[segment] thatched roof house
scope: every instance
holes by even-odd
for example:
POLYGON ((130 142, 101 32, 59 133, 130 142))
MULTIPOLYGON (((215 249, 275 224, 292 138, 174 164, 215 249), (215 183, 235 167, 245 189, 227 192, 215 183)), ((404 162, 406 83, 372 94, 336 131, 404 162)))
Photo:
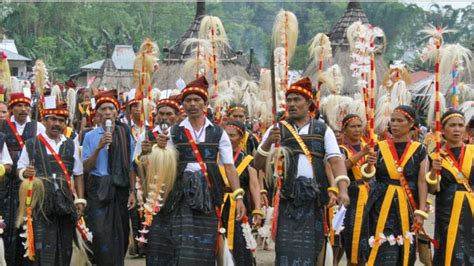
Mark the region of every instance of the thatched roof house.
MULTIPOLYGON (((352 62, 351 53, 346 35, 347 28, 353 23, 359 21, 363 23, 369 23, 368 18, 361 7, 359 2, 352 0, 348 4, 346 11, 339 21, 334 25, 328 35, 330 39, 332 48, 333 55, 332 64, 338 64, 344 77, 344 84, 342 93, 346 95, 353 95, 357 90, 355 78, 352 77, 352 72, 349 67, 352 62)), ((382 54, 377 54, 376 57, 376 65, 375 65, 377 80, 381 80, 388 66, 384 62, 382 54)), ((315 62, 311 62, 303 75, 309 75, 313 81, 317 82, 317 66, 315 62)), ((324 66, 328 67, 329 65, 324 66)))
MULTIPOLYGON (((176 81, 181 77, 186 83, 195 79, 195 76, 188 73, 184 73, 183 70, 186 60, 192 56, 191 51, 196 48, 195 45, 186 46, 182 44, 188 39, 193 38, 198 38, 198 34, 202 19, 205 17, 205 3, 198 1, 196 7, 196 14, 194 20, 189 28, 173 47, 163 49, 163 57, 160 66, 160 70, 154 74, 153 81, 154 87, 161 89, 172 89, 176 88, 176 81)), ((240 76, 249 80, 259 78, 259 68, 251 58, 250 63, 241 51, 235 51, 229 46, 225 46, 218 58, 218 65, 219 69, 218 76, 220 81, 229 79, 235 76, 240 76)), ((208 73, 206 77, 211 85, 213 81, 213 77, 212 73, 208 73)))
POLYGON ((100 60, 84 66, 80 68, 83 74, 78 77, 78 87, 86 87, 89 80, 94 80, 90 86, 92 88, 105 89, 103 88, 112 89, 116 89, 120 92, 130 90, 133 86, 133 63, 135 58, 135 54, 132 45, 116 45, 112 53, 110 45, 107 45, 106 52, 106 59, 100 60))

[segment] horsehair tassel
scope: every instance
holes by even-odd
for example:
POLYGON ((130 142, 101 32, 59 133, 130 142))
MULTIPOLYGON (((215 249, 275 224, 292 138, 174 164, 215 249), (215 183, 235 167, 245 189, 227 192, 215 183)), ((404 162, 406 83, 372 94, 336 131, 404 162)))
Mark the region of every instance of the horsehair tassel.
POLYGON ((201 65, 200 58, 200 45, 198 42, 197 46, 196 59, 197 64, 196 65, 196 79, 199 79, 200 75, 199 73, 200 71, 200 63, 201 65))
MULTIPOLYGON (((440 156, 441 146, 440 134, 441 136, 440 109, 440 72, 439 74, 440 68, 440 55, 441 37, 435 37, 436 52, 435 71, 435 94, 436 92, 435 100, 436 98, 435 107, 435 113, 436 121, 435 132, 436 152, 436 156, 439 160, 440 156)), ((437 176, 439 176, 440 172, 441 171, 437 171, 437 176)))
MULTIPOLYGON (((319 79, 317 86, 316 99, 316 110, 319 110, 320 102, 320 92, 322 83, 319 79)), ((323 65, 323 49, 321 49, 319 57, 318 72, 318 77, 320 77, 322 73, 323 65)))
POLYGON ((453 64, 452 69, 452 95, 453 93, 452 100, 453 108, 456 109, 458 108, 459 102, 458 104, 457 79, 458 73, 456 64, 453 64))

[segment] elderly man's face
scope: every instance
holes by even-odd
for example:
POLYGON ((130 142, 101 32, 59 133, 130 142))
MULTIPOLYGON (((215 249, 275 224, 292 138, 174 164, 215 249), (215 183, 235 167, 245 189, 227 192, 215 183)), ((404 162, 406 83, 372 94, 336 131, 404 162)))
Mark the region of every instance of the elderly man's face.
POLYGON ((30 108, 31 108, 29 104, 20 102, 21 103, 17 103, 12 107, 12 111, 15 121, 19 122, 21 124, 25 123, 28 117, 30 112, 30 108))
POLYGON ((118 113, 113 103, 104 103, 103 104, 102 103, 97 111, 97 115, 98 115, 101 122, 102 123, 103 123, 108 119, 115 121, 117 118, 118 113))

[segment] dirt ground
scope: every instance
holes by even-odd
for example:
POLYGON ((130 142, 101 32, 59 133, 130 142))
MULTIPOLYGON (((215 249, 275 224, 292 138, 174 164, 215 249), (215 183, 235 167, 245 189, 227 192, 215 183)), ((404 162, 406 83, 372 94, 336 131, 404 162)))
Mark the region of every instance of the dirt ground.
MULTIPOLYGON (((257 259, 257 265, 262 266, 267 266, 274 265, 274 255, 275 257, 274 251, 267 251, 259 248, 256 255, 257 259)), ((126 266, 140 266, 145 265, 145 259, 141 258, 131 257, 127 256, 125 263, 126 266)), ((429 235, 433 236, 434 230, 434 214, 431 214, 429 220, 425 222, 425 229, 429 235)), ((347 265, 345 255, 339 265, 347 265)), ((418 260, 415 265, 423 265, 418 260)))

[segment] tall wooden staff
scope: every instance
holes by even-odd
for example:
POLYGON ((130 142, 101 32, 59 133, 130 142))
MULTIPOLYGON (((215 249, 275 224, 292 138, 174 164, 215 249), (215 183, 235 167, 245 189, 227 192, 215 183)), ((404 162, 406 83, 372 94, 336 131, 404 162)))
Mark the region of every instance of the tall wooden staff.
MULTIPOLYGON (((372 35, 370 38, 370 78, 369 97, 369 101, 370 105, 369 110, 369 135, 370 143, 369 141, 371 155, 374 153, 375 141, 375 135, 374 131, 375 125, 375 49, 374 40, 375 36, 372 35)), ((369 164, 367 168, 367 173, 375 173, 375 169, 373 164, 369 164)))
MULTIPOLYGON (((295 52, 298 33, 298 22, 295 15, 293 13, 282 10, 276 16, 272 32, 273 48, 284 47, 284 70, 283 77, 280 76, 281 84, 280 88, 287 90, 289 78, 289 62, 295 52)), ((275 170, 274 171, 274 177, 276 180, 276 190, 273 205, 274 208, 272 220, 272 229, 271 236, 275 241, 277 232, 279 207, 284 170, 283 167, 282 153, 280 143, 275 143, 275 150, 273 158, 275 170)), ((272 85, 272 111, 274 118, 274 126, 278 122, 277 117, 277 97, 275 67, 274 50, 272 50, 272 63, 271 67, 272 85)))
MULTIPOLYGON (((441 145, 441 117, 440 110, 441 106, 440 91, 440 51, 442 36, 437 35, 434 37, 436 50, 435 69, 435 94, 436 92, 435 101, 435 116, 436 120, 435 125, 435 132, 436 154, 436 158, 440 159, 441 145)), ((437 179, 439 181, 440 171, 436 171, 437 179)), ((441 30, 438 26, 436 30, 441 30)))

